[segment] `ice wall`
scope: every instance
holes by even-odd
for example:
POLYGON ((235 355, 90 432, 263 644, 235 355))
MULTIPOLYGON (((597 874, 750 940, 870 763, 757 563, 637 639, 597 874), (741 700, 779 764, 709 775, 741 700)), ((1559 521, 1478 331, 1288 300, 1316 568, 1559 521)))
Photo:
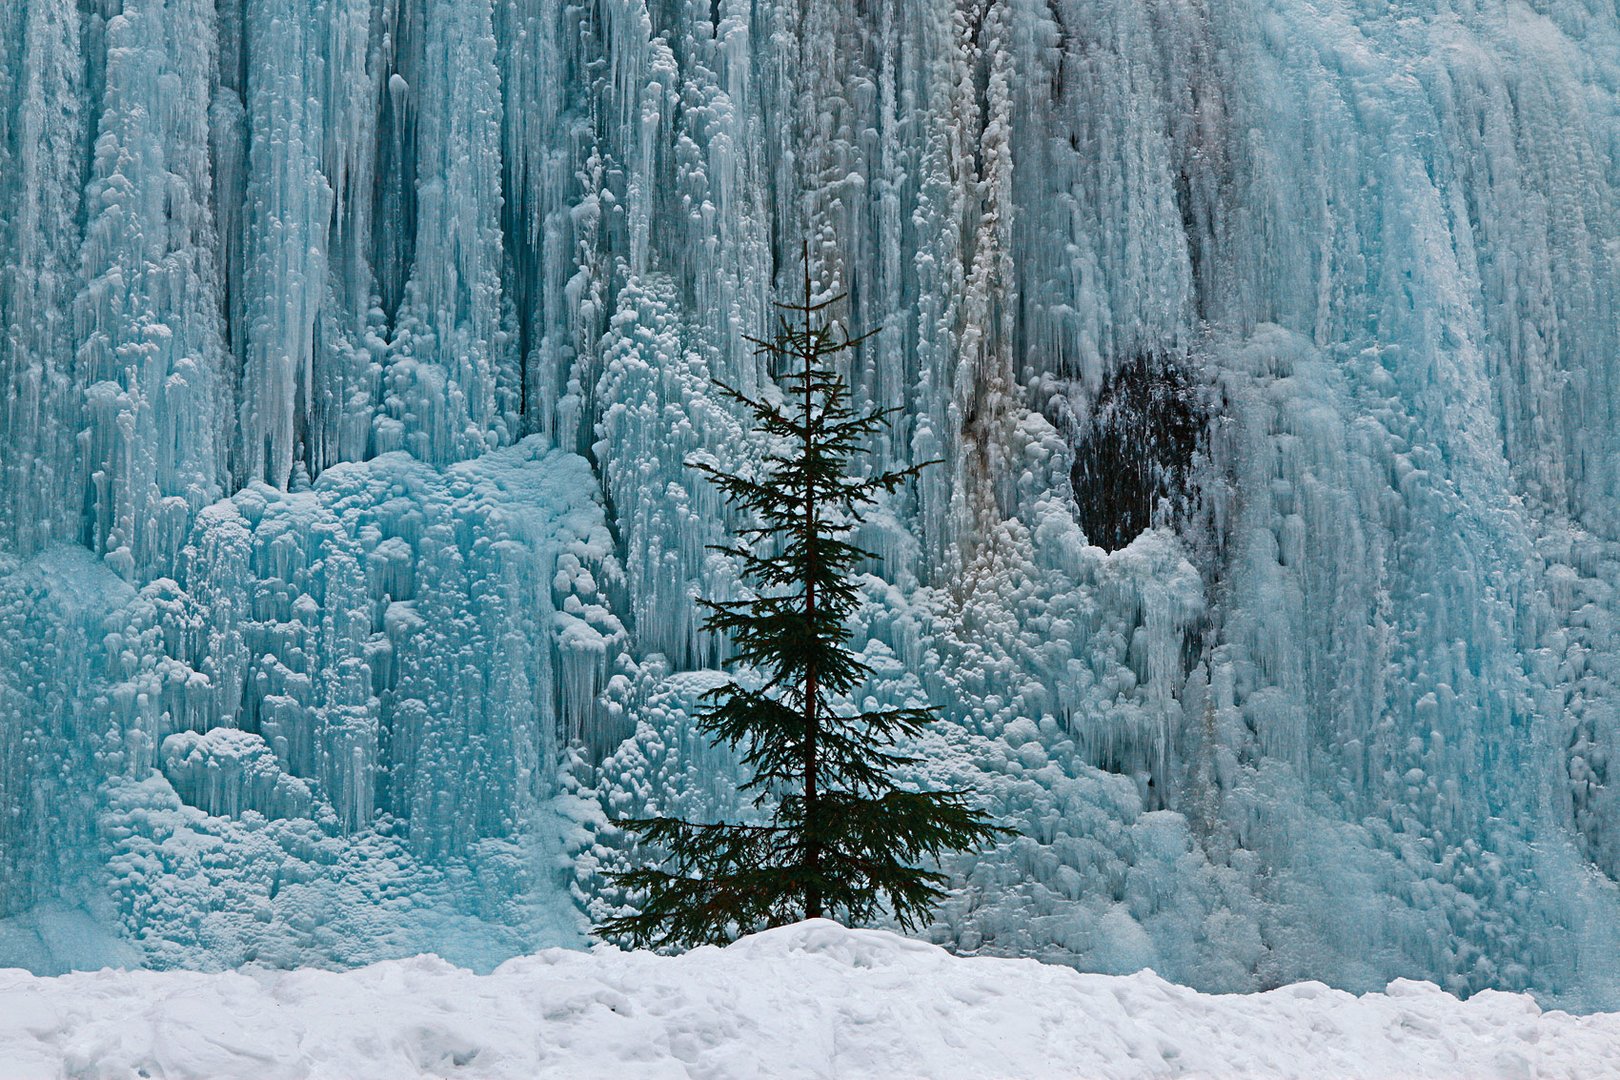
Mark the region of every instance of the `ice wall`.
POLYGON ((696 453, 742 468, 760 451, 709 380, 755 389, 771 379, 741 335, 762 330, 808 239, 817 289, 847 293, 851 324, 883 329, 850 360, 860 398, 898 413, 872 448, 880 465, 940 460, 875 513, 861 540, 877 554, 858 630, 876 668, 870 697, 935 701, 950 718, 928 737, 928 779, 975 787, 1021 835, 949 864, 958 886, 930 933, 963 948, 1162 973, 1223 990, 1310 976, 1361 989, 1398 975, 1524 989, 1570 1005, 1618 1004, 1620 805, 1607 769, 1620 735, 1620 367, 1616 294, 1620 17, 1585 0, 1354 3, 1323 0, 320 0, 11 0, 0 22, 0 917, 78 906, 154 963, 347 962, 444 938, 479 963, 541 940, 578 940, 583 914, 620 904, 599 871, 627 855, 609 816, 651 805, 729 808, 735 763, 691 744, 689 689, 726 649, 699 629, 692 598, 732 591, 734 570, 708 549, 734 522, 682 460, 696 453), (1176 431, 1130 416, 1129 379, 1174 367, 1176 431), (1102 485, 1099 447, 1133 457, 1102 485), (1102 527, 1127 502, 1132 533, 1102 527))

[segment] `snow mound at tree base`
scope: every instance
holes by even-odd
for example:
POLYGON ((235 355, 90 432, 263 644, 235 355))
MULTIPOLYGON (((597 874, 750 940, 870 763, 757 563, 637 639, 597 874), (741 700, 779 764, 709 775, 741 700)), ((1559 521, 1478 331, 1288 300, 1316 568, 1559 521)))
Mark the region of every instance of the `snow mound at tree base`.
POLYGON ((1487 991, 1463 1002, 1426 983, 1395 981, 1385 993, 1357 996, 1309 982, 1255 995, 1204 995, 1144 972, 1126 977, 1089 975, 1028 960, 955 957, 934 946, 890 934, 810 921, 670 958, 642 952, 552 950, 510 961, 483 977, 427 955, 348 971, 98 972, 43 978, 0 969, 0 1074, 9 1080, 39 1077, 290 1080, 431 1077, 502 1078, 864 1078, 1427 1077, 1620 1077, 1620 1013, 1584 1016, 1542 1011, 1529 996, 1487 991))

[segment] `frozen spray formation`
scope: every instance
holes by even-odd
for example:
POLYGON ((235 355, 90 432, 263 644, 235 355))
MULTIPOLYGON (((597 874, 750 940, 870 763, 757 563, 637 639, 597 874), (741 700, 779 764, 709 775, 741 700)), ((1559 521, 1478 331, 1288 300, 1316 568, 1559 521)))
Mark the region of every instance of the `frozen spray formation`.
POLYGON ((1358 990, 1410 975, 1460 990, 1524 988, 1571 1007, 1620 1006, 1620 711, 1620 15, 1594 0, 8 0, 0 13, 0 958, 41 971, 96 964, 352 963, 428 948, 480 966, 534 945, 581 942, 588 915, 620 903, 599 872, 625 855, 610 816, 647 807, 723 811, 735 806, 736 762, 693 737, 690 716, 726 646, 701 632, 692 597, 727 595, 735 572, 709 548, 734 523, 685 457, 744 467, 763 451, 709 380, 755 389, 771 379, 740 335, 763 331, 808 236, 819 288, 847 292, 851 325, 883 328, 850 362, 858 396, 899 413, 873 448, 878 466, 941 459, 877 513, 861 539, 876 553, 860 623, 875 700, 933 700, 949 717, 925 741, 928 781, 971 786, 1021 835, 950 863, 957 887, 928 934, 963 949, 1162 974, 1211 990, 1253 989, 1308 976, 1358 990))

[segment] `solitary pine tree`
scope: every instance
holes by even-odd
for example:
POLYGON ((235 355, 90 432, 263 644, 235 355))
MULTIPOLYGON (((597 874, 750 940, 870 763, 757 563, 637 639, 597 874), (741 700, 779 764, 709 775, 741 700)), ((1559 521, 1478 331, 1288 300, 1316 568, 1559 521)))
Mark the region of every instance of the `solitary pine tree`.
POLYGON ((730 680, 709 693, 698 727, 713 740, 741 749, 756 807, 771 807, 770 824, 703 823, 663 817, 620 822, 667 855, 663 863, 611 875, 618 884, 646 896, 639 912, 602 923, 599 934, 651 947, 721 943, 758 928, 825 916, 855 923, 870 921, 886 903, 904 929, 912 929, 942 895, 943 875, 915 864, 989 839, 1003 831, 970 805, 961 791, 917 792, 898 787, 894 772, 919 760, 895 749, 896 738, 911 736, 936 717, 929 708, 894 708, 842 714, 832 706, 856 688, 870 669, 850 650, 847 620, 859 602, 854 567, 867 554, 848 539, 879 491, 893 491, 921 465, 861 479, 850 469, 865 437, 887 423, 888 412, 854 413, 830 358, 859 344, 823 315, 840 297, 813 302, 806 249, 803 303, 784 305, 772 340, 748 339, 786 371, 780 404, 719 384, 782 449, 767 455, 757 477, 732 475, 694 461, 755 522, 728 551, 739 560, 754 596, 734 602, 707 602, 706 628, 730 634, 739 661, 765 678, 757 690, 730 680))

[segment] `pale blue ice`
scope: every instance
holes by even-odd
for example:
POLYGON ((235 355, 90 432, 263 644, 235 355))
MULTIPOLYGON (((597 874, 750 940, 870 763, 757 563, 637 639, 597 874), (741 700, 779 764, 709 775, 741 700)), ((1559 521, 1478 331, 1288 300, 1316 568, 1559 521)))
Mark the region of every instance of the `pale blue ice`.
POLYGON ((919 782, 967 786, 1020 835, 946 863, 954 888, 926 936, 964 951, 1162 974, 1210 990, 1252 990, 1306 977, 1361 991, 1413 976, 1456 990, 1526 989, 1567 1008, 1620 1006, 1620 610, 1620 12, 1596 0, 0 0, 0 966, 346 964, 426 950, 481 968, 542 944, 586 944, 589 923, 624 902, 601 874, 626 858, 622 813, 739 813, 735 759, 696 736, 690 719, 727 647, 703 632, 694 598, 736 594, 735 568, 711 549, 737 521, 685 458, 746 470, 764 449, 711 379, 755 390, 770 381, 748 342, 798 284, 800 240, 854 329, 882 326, 848 368, 861 402, 898 411, 872 467, 942 459, 873 513, 860 538, 876 554, 855 633, 876 670, 862 697, 940 705, 919 782), (1070 477, 1076 446, 1100 444, 1099 394, 1115 373, 1146 362, 1177 365, 1203 437, 1150 528, 1113 553, 1087 542, 1070 477))

